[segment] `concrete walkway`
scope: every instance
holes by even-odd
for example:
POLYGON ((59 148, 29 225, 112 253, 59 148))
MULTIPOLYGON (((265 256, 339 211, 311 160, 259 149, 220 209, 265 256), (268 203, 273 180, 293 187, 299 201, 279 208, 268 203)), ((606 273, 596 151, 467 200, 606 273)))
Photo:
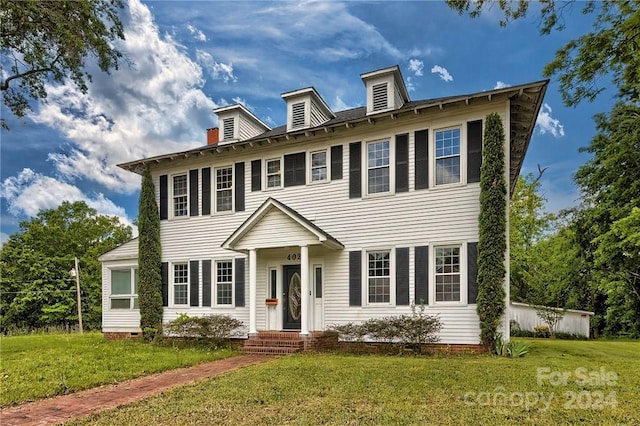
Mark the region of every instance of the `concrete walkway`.
POLYGON ((135 402, 173 388, 193 383, 244 367, 261 363, 274 358, 262 355, 240 355, 190 367, 177 369, 138 378, 112 385, 106 385, 77 392, 72 394, 36 401, 13 407, 2 409, 0 413, 0 422, 1 426, 18 425, 51 425, 104 410, 135 402))

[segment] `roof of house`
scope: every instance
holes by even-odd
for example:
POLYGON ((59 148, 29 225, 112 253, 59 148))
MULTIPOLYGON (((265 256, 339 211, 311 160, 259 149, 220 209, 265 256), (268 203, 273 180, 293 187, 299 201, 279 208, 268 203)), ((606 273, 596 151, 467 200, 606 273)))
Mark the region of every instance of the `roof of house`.
POLYGON ((389 111, 366 115, 366 107, 359 107, 334 113, 335 117, 319 126, 302 130, 287 131, 286 125, 279 126, 252 138, 223 145, 206 145, 190 150, 161 155, 120 164, 118 166, 126 170, 141 174, 147 165, 197 155, 216 154, 240 148, 245 149, 283 140, 289 141, 312 137, 319 133, 329 133, 344 126, 348 128, 364 124, 372 124, 379 119, 389 117, 395 118, 405 114, 419 114, 425 110, 437 108, 443 110, 447 107, 463 103, 467 105, 486 99, 490 100, 494 97, 507 97, 510 101, 510 114, 508 122, 511 139, 510 156, 510 186, 514 189, 523 161, 549 81, 549 79, 477 93, 406 102, 401 108, 389 111))

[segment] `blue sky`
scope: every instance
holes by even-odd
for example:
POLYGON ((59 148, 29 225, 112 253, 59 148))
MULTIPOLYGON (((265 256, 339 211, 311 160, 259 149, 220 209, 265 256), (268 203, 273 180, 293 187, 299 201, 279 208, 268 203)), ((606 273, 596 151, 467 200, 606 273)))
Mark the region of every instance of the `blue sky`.
MULTIPOLYGON (((1 241, 18 229, 18 222, 34 215, 41 209, 57 207, 63 200, 83 200, 102 213, 120 216, 128 224, 136 218, 140 177, 116 168, 119 163, 206 144, 205 129, 218 125, 213 108, 240 102, 273 128, 286 120, 286 105, 280 94, 313 85, 334 111, 364 105, 365 91, 359 74, 399 64, 413 100, 470 93, 540 80, 544 65, 550 61, 559 47, 589 30, 593 17, 580 14, 579 5, 564 13, 566 29, 548 36, 539 35, 539 18, 534 4, 528 17, 500 28, 497 7, 477 19, 457 15, 443 3, 418 1, 406 2, 182 2, 129 0, 122 16, 127 40, 117 45, 133 63, 107 75, 95 70, 86 96, 69 84, 50 87, 50 100, 23 119, 17 119, 2 106, 2 115, 12 129, 1 133, 1 241)), ((575 108, 563 107, 556 80, 551 81, 522 172, 536 172, 538 164, 547 168, 541 183, 551 212, 577 204, 578 193, 571 176, 589 157, 577 151, 587 145, 595 132, 592 115, 609 110, 614 101, 614 89, 611 85, 594 103, 584 103, 575 108)))

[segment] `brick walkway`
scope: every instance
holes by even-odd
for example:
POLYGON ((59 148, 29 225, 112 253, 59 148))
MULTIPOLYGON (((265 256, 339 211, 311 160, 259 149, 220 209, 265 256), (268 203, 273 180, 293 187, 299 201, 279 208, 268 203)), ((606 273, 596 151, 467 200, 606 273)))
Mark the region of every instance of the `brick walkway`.
POLYGON ((82 391, 67 395, 50 398, 0 410, 0 422, 1 426, 18 425, 22 426, 31 425, 47 425, 54 424, 107 409, 131 403, 160 393, 169 389, 200 381, 236 369, 264 362, 273 358, 268 356, 260 355, 241 355, 190 367, 182 368, 139 378, 112 385, 107 385, 82 391))

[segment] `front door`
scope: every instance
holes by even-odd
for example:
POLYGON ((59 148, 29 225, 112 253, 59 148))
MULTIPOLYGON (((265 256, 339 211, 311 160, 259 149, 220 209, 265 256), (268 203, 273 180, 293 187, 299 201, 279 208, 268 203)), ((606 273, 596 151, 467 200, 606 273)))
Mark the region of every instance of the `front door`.
POLYGON ((301 326, 301 284, 300 265, 285 265, 283 268, 283 329, 287 329, 300 330, 301 326))

